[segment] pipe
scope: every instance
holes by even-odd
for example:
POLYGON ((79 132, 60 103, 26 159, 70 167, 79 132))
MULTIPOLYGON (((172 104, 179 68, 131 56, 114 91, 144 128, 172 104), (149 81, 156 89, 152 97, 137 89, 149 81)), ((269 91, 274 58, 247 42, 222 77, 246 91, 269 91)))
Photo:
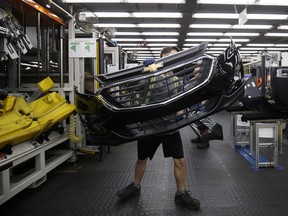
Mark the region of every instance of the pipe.
POLYGON ((55 3, 51 0, 49 0, 49 2, 58 8, 65 13, 71 18, 74 18, 71 14, 61 7, 55 3))

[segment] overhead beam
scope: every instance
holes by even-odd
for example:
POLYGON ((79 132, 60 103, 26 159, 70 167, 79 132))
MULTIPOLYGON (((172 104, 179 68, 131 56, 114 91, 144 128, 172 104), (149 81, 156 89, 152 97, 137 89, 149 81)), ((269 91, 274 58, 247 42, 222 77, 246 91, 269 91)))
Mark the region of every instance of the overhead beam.
POLYGON ((185 40, 189 31, 189 26, 192 22, 192 15, 196 10, 197 12, 197 0, 186 0, 185 4, 180 6, 181 10, 183 15, 180 21, 181 26, 179 30, 178 42, 178 46, 181 50, 182 49, 185 42, 185 40))

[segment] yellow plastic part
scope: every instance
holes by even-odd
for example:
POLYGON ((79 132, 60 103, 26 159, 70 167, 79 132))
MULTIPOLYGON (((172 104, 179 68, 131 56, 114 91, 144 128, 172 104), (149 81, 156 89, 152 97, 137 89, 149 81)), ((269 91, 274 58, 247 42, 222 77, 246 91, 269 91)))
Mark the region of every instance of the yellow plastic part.
POLYGON ((28 104, 25 101, 23 97, 17 97, 14 105, 12 109, 4 115, 0 115, 0 149, 4 147, 5 145, 10 144, 14 145, 28 140, 32 139, 41 133, 52 128, 56 124, 61 122, 68 117, 73 113, 75 109, 74 105, 67 102, 64 97, 54 91, 28 104))
POLYGON ((11 95, 7 96, 3 102, 3 106, 1 110, 0 108, 0 117, 2 114, 6 114, 5 113, 10 111, 12 108, 14 104, 16 98, 13 96, 9 96, 11 95))
POLYGON ((48 92, 50 90, 54 88, 54 83, 50 77, 49 76, 47 77, 43 80, 39 82, 38 81, 38 85, 37 83, 39 89, 44 93, 44 92, 48 92))

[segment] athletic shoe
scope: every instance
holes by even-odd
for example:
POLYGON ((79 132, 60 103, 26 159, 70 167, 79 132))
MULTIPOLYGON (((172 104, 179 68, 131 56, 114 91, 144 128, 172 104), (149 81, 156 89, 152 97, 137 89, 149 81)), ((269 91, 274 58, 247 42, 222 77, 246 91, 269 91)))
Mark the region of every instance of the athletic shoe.
POLYGON ((131 184, 122 189, 117 192, 117 197, 123 200, 123 199, 127 199, 133 196, 141 194, 140 193, 141 188, 140 186, 136 186, 135 183, 131 183, 131 184))
POLYGON ((202 142, 200 138, 198 136, 197 138, 191 139, 192 144, 193 143, 197 143, 202 142))
POLYGON ((197 148, 199 149, 208 148, 210 146, 209 142, 200 142, 198 143, 197 144, 197 148))
POLYGON ((178 193, 176 192, 174 201, 175 201, 176 204, 184 205, 186 207, 194 210, 198 210, 200 207, 200 201, 194 198, 192 198, 189 191, 185 190, 186 191, 182 193, 178 193))

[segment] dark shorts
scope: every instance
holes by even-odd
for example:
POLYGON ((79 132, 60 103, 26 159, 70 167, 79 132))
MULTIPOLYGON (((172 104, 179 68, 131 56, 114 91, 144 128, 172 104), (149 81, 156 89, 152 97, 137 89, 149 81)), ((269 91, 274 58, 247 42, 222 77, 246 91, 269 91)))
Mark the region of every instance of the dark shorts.
POLYGON ((163 153, 164 153, 164 157, 172 157, 178 159, 180 159, 184 157, 184 155, 181 137, 179 132, 175 132, 175 133, 151 138, 138 141, 138 146, 137 144, 138 150, 138 159, 143 160, 149 157, 150 159, 151 160, 160 144, 162 143, 163 153))

